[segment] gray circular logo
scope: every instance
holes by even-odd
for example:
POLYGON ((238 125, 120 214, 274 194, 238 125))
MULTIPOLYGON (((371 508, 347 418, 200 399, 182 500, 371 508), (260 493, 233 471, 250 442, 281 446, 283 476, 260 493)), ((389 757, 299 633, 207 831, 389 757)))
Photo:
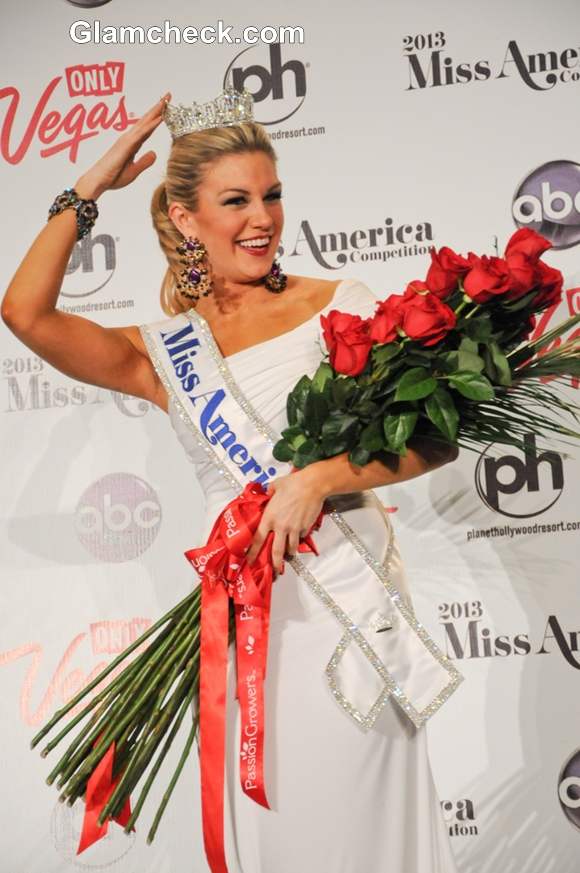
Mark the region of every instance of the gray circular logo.
POLYGON ((78 857, 76 853, 81 834, 85 810, 83 800, 79 800, 72 806, 57 802, 53 810, 50 822, 50 830, 55 849, 64 861, 78 869, 89 871, 101 871, 106 870, 110 873, 129 873, 129 869, 134 870, 133 866, 121 861, 134 846, 136 838, 136 833, 125 834, 123 828, 116 822, 109 822, 106 835, 78 857))
POLYGON ((558 796, 561 808, 567 818, 576 828, 580 829, 580 750, 576 750, 568 759, 561 770, 558 781, 558 796))
POLYGON ((296 57, 288 58, 282 55, 282 46, 279 42, 267 45, 253 46, 244 49, 235 56, 226 69, 223 82, 224 87, 229 80, 236 90, 248 90, 252 95, 256 110, 255 120, 264 126, 282 123, 295 114, 303 105, 307 91, 306 69, 307 65, 296 57))
POLYGON ((67 0, 70 4, 80 7, 87 8, 91 8, 98 7, 104 5, 111 0, 67 0))
POLYGON ((537 451, 534 433, 524 435, 525 453, 508 446, 501 446, 503 453, 499 455, 492 455, 491 450, 496 444, 492 443, 481 453, 475 468, 475 486, 479 497, 493 511, 512 518, 529 518, 541 514, 551 508, 561 496, 564 486, 564 475, 561 455, 554 451, 537 451))
POLYGON ((519 227, 528 227, 534 229, 551 241, 555 249, 565 249, 580 243, 580 163, 564 160, 555 160, 544 164, 534 170, 520 183, 513 197, 512 213, 515 224, 519 227))
POLYGON ((75 514, 77 534, 84 547, 95 557, 105 562, 122 562, 132 560, 148 549, 157 536, 161 520, 161 506, 158 496, 148 483, 133 474, 120 472, 106 475, 89 486, 79 500, 75 514))

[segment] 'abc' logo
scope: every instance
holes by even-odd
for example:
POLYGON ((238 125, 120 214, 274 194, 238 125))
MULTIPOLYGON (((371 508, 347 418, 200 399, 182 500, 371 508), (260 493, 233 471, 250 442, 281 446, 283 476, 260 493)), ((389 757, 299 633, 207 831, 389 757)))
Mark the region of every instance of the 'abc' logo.
POLYGON ((488 454, 492 444, 481 454, 475 469, 475 481, 477 492, 485 504, 493 510, 507 516, 517 518, 528 518, 543 513, 556 503, 563 490, 563 466, 561 456, 554 451, 544 451, 538 456, 534 434, 526 434, 524 438, 525 451, 523 459, 515 454, 504 454, 498 457, 494 457, 488 454), (540 484, 540 471, 542 471, 542 481, 540 484))
POLYGON ((273 125, 285 121, 297 112, 303 104, 306 93, 306 66, 298 59, 291 59, 282 63, 281 47, 280 43, 272 43, 266 48, 262 46, 250 47, 242 51, 232 61, 224 74, 224 87, 230 77, 232 86, 237 90, 247 89, 252 95, 255 103, 265 103, 260 109, 261 116, 257 121, 264 125, 273 125), (255 60, 263 60, 263 63, 255 63, 245 66, 237 65, 237 61, 250 50, 255 60), (252 89, 252 79, 258 79, 258 87, 252 89))
POLYGON ((513 218, 518 227, 531 227, 550 240, 555 249, 564 249, 580 243, 580 164, 572 161, 562 160, 555 160, 542 165, 531 172, 519 185, 514 195, 512 209, 513 218))
POLYGON ((106 475, 91 484, 82 495, 76 508, 75 519, 78 538, 84 547, 99 560, 110 562, 121 562, 133 560, 147 550, 156 538, 161 522, 161 506, 158 496, 149 484, 133 474, 120 472, 106 475))
POLYGON ((558 795, 561 808, 568 819, 575 827, 580 829, 580 750, 576 750, 568 759, 564 765, 559 776, 558 783, 558 795))

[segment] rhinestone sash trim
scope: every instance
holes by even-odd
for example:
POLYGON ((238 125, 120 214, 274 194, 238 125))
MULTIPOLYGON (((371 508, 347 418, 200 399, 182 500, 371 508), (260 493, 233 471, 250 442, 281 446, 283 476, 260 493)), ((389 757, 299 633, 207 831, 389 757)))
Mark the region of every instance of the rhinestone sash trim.
MULTIPOLYGON (((343 709, 365 731, 372 727, 391 694, 417 728, 421 727, 445 702, 464 678, 438 647, 422 624, 417 620, 413 611, 390 580, 390 568, 394 539, 392 524, 388 518, 389 541, 385 563, 381 564, 368 550, 341 514, 332 509, 327 515, 349 541, 380 580, 392 602, 402 617, 413 629, 424 645, 449 674, 450 681, 428 706, 419 711, 411 704, 357 626, 328 593, 298 557, 292 558, 289 562, 297 574, 302 577, 313 593, 335 617, 345 630, 325 669, 325 674, 333 696, 343 709), (345 697, 338 684, 336 673, 340 661, 349 645, 355 642, 383 680, 384 687, 366 714, 359 711, 345 697)), ((157 353, 155 342, 148 325, 140 325, 139 328, 154 367, 177 412, 207 456, 236 493, 240 493, 244 487, 237 479, 198 430, 166 374, 164 365, 157 353)), ((279 436, 262 418, 250 403, 236 382, 226 361, 221 354, 209 325, 200 314, 191 309, 183 313, 200 331, 219 371, 232 396, 251 421, 262 437, 271 445, 278 441, 279 436)))

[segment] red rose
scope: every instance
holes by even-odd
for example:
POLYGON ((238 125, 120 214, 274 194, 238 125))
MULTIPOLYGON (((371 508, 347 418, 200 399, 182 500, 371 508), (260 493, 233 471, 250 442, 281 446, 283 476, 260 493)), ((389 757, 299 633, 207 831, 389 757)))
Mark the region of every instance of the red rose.
POLYGON ((533 261, 537 261, 543 252, 552 247, 552 243, 534 230, 530 228, 519 228, 510 238, 506 246, 504 254, 506 257, 511 254, 520 253, 533 261))
POLYGON ((418 294, 409 297, 401 303, 403 332, 411 339, 420 342, 425 346, 431 346, 439 341, 455 326, 456 316, 454 311, 434 294, 430 293, 426 295, 418 294))
POLYGON ((427 292, 430 290, 427 284, 420 280, 414 280, 411 282, 409 282, 404 293, 405 299, 415 293, 422 293, 427 292))
POLYGON ((375 314, 370 323, 370 337, 373 342, 381 344, 391 342, 398 338, 397 328, 401 323, 402 314, 401 311, 401 304, 404 299, 404 295, 391 294, 387 299, 379 304, 375 314))
POLYGON ((561 271, 548 265, 541 261, 537 262, 537 280, 539 287, 538 293, 535 297, 533 303, 534 307, 543 306, 541 307, 546 308, 560 302, 562 297, 563 283, 563 277, 561 271))
POLYGON ((494 297, 509 292, 511 285, 511 279, 508 265, 504 259, 493 256, 489 257, 485 255, 479 257, 470 252, 469 256, 471 267, 464 280, 464 291, 476 304, 485 303, 494 297))
POLYGON ((339 373, 352 376, 358 375, 365 367, 372 344, 372 340, 370 336, 370 319, 363 320, 359 315, 352 315, 335 310, 331 310, 327 316, 320 316, 324 339, 329 352, 331 366, 339 373))
POLYGON ((507 299, 512 300, 517 300, 529 292, 537 283, 537 263, 520 251, 509 252, 505 259, 508 267, 510 278, 510 289, 507 293, 507 299))
POLYGON ((469 262, 450 248, 444 246, 437 252, 431 250, 430 254, 432 262, 426 277, 426 285, 433 294, 442 299, 449 295, 455 288, 459 277, 465 275, 470 267, 469 262))

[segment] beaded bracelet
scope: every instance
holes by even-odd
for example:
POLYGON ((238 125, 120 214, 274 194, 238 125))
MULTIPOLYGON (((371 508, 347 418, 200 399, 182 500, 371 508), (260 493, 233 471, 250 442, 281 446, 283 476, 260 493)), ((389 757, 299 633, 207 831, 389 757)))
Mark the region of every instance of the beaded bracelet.
POLYGON ((49 210, 47 221, 67 208, 74 208, 76 212, 77 226, 77 240, 81 239, 88 234, 95 222, 99 214, 97 205, 95 200, 80 198, 74 188, 66 188, 63 192, 56 197, 49 210))

